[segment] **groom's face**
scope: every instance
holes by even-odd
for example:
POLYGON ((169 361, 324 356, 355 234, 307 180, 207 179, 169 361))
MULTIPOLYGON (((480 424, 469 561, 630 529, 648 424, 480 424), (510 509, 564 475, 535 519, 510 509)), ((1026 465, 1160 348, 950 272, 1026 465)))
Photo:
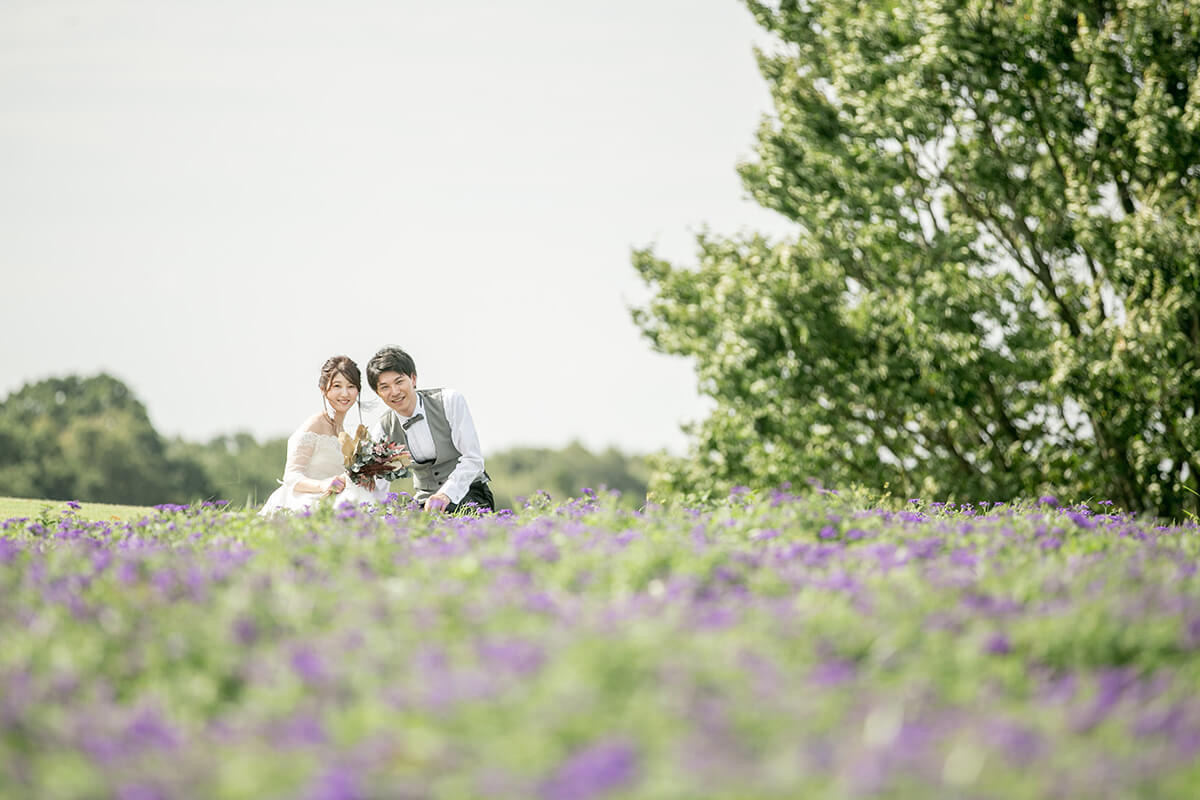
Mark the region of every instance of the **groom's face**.
POLYGON ((376 392, 381 399, 391 408, 404 417, 410 416, 415 412, 416 398, 415 374, 409 375, 393 371, 388 371, 380 374, 377 379, 376 392))

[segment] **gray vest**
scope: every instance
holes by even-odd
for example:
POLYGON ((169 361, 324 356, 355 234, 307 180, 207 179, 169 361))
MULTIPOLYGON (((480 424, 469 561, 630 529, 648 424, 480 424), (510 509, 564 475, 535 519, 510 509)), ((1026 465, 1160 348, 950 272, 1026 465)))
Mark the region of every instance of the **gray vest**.
MULTIPOLYGON (((411 468, 416 499, 422 501, 438 491, 455 468, 461 455, 453 443, 449 424, 442 399, 442 389, 417 389, 423 403, 423 412, 435 445, 435 457, 429 461, 412 463, 411 468)), ((398 415, 393 411, 385 415, 381 421, 384 436, 408 448, 407 436, 398 415)), ((486 473, 477 480, 487 480, 486 473)))

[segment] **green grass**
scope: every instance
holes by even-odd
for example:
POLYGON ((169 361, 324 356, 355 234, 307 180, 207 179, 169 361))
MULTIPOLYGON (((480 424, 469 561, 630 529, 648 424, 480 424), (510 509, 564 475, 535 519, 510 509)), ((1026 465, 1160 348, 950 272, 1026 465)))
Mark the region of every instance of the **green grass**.
MULTIPOLYGON (((66 501, 0 497, 0 521, 16 517, 36 518, 46 512, 56 517, 60 511, 67 509, 66 501)), ((123 520, 138 519, 154 511, 150 507, 81 502, 77 515, 85 519, 98 520, 123 520)))

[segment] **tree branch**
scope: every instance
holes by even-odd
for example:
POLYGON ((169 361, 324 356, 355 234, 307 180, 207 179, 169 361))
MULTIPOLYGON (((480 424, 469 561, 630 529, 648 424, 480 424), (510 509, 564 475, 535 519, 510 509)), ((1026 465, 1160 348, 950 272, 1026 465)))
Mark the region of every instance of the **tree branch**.
MULTIPOLYGON (((1071 181, 1060 159, 1054 144, 1046 127, 1043 113, 1036 94, 1026 86, 1025 91, 1025 96, 1033 111, 1039 135, 1062 182, 1064 189, 1070 185, 1071 181)), ((1098 292, 1101 279, 1096 261, 1086 247, 1076 241, 1075 246, 1084 257, 1089 269, 1093 284, 1098 292)), ((1101 300, 1097 305, 1102 319, 1108 319, 1101 300)), ((1066 198, 1062 197, 1063 205, 1066 206, 1066 198)))
MULTIPOLYGON (((1030 256, 1035 259, 1036 266, 1029 264, 1022 256, 1020 248, 1012 236, 994 216, 983 211, 974 205, 965 191, 946 178, 947 183, 970 213, 1007 247, 1008 251, 1017 263, 1044 288, 1059 310, 1061 319, 1067 326, 1074 338, 1080 338, 1082 331, 1076 318, 1059 294, 1048 266, 1040 257, 1035 248, 1029 247, 1030 256)), ((1023 226, 1023 222, 1018 217, 1017 222, 1023 226)))
POLYGON ((948 431, 945 427, 941 427, 936 430, 936 434, 930 438, 940 442, 950 451, 957 461, 966 471, 975 475, 977 479, 982 482, 986 482, 986 477, 976 464, 965 458, 962 452, 958 449, 948 431))
POLYGON ((1118 446, 1106 427, 1090 413, 1085 411, 1091 425, 1098 445, 1103 455, 1116 463, 1119 469, 1113 472, 1118 489, 1124 496, 1119 498, 1124 507, 1138 511, 1145 510, 1141 492, 1135 484, 1136 478, 1124 441, 1118 446))
POLYGON ((978 431, 978 438, 983 446, 992 462, 1001 473, 1006 473, 1010 470, 1012 465, 992 435, 987 429, 987 425, 975 412, 974 408, 964 404, 963 409, 975 425, 978 431))
POLYGON ((1007 414, 1002 400, 990 374, 984 377, 984 387, 993 404, 997 418, 1009 439, 1014 442, 1019 442, 1024 440, 1021 434, 1007 414))

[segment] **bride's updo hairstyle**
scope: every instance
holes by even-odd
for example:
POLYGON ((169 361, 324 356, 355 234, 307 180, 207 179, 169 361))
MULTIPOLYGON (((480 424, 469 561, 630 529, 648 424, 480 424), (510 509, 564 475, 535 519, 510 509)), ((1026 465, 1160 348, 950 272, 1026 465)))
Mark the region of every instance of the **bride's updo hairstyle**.
POLYGON ((352 384, 361 394, 361 375, 359 369, 354 361, 345 355, 339 355, 328 358, 321 368, 318 386, 323 393, 327 390, 335 376, 339 374, 352 384))

